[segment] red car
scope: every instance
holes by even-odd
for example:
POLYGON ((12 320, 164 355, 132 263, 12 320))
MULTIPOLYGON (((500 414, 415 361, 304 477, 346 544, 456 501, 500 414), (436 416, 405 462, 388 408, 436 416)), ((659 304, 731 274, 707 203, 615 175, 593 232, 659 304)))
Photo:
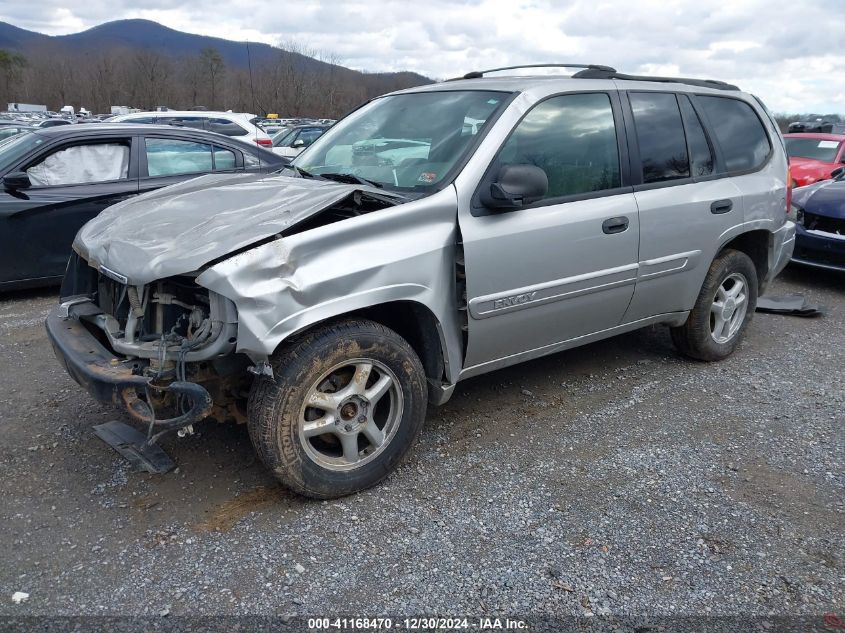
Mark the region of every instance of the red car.
POLYGON ((793 187, 799 187, 809 185, 821 180, 831 179, 831 171, 845 164, 845 134, 815 133, 793 133, 784 135, 788 155, 793 187))

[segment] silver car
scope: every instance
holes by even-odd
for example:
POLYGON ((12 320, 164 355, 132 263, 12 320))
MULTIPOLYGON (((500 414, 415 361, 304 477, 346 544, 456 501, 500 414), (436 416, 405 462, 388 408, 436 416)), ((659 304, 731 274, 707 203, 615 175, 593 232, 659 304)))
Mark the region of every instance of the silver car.
POLYGON ((571 76, 489 77, 473 72, 467 78, 401 91, 373 100, 333 126, 279 175, 209 175, 128 200, 107 209, 78 233, 58 305, 46 322, 56 353, 70 374, 100 400, 119 404, 147 431, 145 447, 170 430, 188 431, 202 419, 245 421, 259 457, 280 480, 302 495, 324 499, 349 494, 376 484, 395 468, 420 432, 428 405, 446 403, 460 380, 653 324, 666 324, 680 353, 705 362, 723 359, 735 350, 754 313, 757 297, 790 259, 796 227, 788 219, 787 159, 780 133, 761 102, 731 85, 713 81, 628 76, 606 67, 589 66, 571 76))

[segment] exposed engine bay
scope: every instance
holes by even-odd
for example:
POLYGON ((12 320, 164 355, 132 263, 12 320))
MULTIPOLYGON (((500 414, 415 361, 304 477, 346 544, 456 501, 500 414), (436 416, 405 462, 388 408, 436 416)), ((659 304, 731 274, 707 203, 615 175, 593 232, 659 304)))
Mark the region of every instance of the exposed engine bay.
POLYGON ((122 398, 133 416, 145 422, 181 416, 187 412, 188 404, 179 392, 169 387, 174 383, 195 383, 204 387, 213 402, 208 417, 221 421, 245 422, 245 403, 252 377, 246 370, 250 363, 249 359, 235 353, 237 318, 235 307, 230 301, 197 285, 191 276, 172 277, 139 287, 125 284, 91 268, 79 256, 73 256, 62 290, 62 297, 72 296, 76 311, 85 307, 79 321, 107 349, 116 355, 112 363, 129 365, 134 375, 147 379, 147 386, 124 391, 122 398))

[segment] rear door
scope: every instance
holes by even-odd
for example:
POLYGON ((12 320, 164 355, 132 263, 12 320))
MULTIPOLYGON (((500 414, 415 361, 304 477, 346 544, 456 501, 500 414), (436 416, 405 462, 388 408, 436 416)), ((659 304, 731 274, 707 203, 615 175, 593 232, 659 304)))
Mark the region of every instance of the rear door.
POLYGON ((634 298, 624 317, 626 323, 656 315, 689 310, 694 303, 723 234, 743 221, 743 199, 740 191, 726 174, 719 162, 714 141, 705 130, 700 114, 688 96, 683 93, 633 90, 623 94, 623 106, 628 126, 632 176, 640 220, 639 272, 634 298))
POLYGON ((140 144, 140 191, 145 192, 173 184, 211 172, 236 172, 243 169, 243 156, 240 151, 212 143, 182 138, 166 137, 159 135, 149 135, 142 138, 140 144))
POLYGON ((30 176, 31 187, 13 193, 5 192, 0 203, 0 216, 3 222, 0 244, 4 265, 0 266, 0 283, 23 280, 60 277, 64 272, 76 231, 106 207, 138 194, 137 156, 130 137, 100 138, 96 142, 79 140, 52 146, 12 170, 25 172, 30 176))

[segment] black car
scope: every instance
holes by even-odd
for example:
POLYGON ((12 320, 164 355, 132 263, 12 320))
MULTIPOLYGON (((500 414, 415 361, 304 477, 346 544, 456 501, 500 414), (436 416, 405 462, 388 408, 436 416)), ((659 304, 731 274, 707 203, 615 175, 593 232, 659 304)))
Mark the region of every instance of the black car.
POLYGON ((832 122, 828 121, 797 121, 789 124, 788 129, 788 133, 806 133, 810 132, 817 133, 827 133, 840 134, 845 133, 845 123, 832 122))
POLYGON ((794 190, 792 206, 797 216, 796 242, 792 258, 793 262, 822 268, 845 271, 845 166, 834 171, 834 180, 828 180, 794 190))
POLYGON ((70 125, 36 130, 7 140, 0 148, 0 290, 58 283, 63 275, 73 239, 80 227, 106 207, 132 196, 212 172, 272 172, 284 167, 286 160, 254 144, 199 130, 161 126, 105 123, 98 125, 70 125))

